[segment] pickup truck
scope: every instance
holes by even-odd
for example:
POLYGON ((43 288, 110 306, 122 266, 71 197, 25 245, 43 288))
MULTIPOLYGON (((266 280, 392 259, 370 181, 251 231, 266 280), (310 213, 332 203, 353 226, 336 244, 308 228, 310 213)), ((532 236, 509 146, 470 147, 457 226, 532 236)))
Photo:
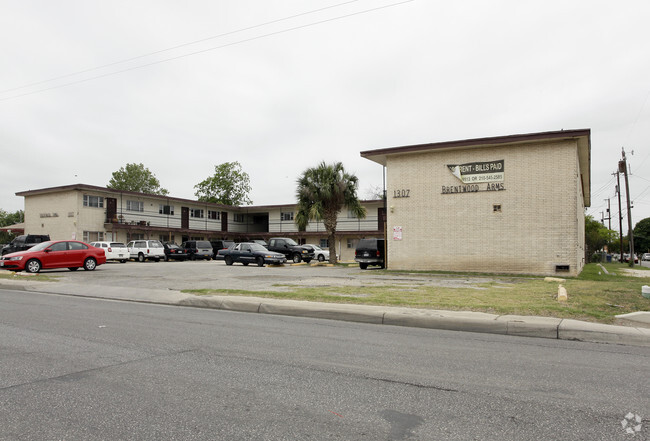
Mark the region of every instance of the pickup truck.
POLYGON ((295 263, 299 263, 302 261, 309 263, 314 257, 314 253, 313 248, 297 244, 292 238, 271 238, 268 242, 268 250, 284 254, 288 260, 291 260, 295 263))
POLYGON ((2 248, 1 255, 20 251, 24 251, 39 243, 51 240, 49 235, 20 235, 15 238, 12 242, 2 248))
POLYGON ((227 249, 218 250, 218 254, 225 261, 226 265, 231 265, 235 262, 239 262, 246 266, 250 263, 255 263, 261 267, 265 264, 280 264, 286 262, 286 257, 281 253, 272 252, 257 243, 247 243, 245 242, 234 245, 227 249))

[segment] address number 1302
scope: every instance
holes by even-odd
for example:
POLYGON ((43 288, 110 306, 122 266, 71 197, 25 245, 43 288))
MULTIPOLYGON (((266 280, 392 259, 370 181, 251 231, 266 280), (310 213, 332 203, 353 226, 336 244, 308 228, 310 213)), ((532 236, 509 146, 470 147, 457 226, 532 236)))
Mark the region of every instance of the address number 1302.
POLYGON ((408 198, 410 193, 410 189, 401 189, 397 190, 394 190, 393 198, 408 198))

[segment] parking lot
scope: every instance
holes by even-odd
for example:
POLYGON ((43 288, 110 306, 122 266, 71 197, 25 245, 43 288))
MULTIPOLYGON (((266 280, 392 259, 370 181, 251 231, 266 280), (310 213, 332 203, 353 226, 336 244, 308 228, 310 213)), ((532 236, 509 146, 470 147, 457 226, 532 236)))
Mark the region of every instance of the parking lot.
POLYGON ((312 286, 365 286, 398 285, 403 287, 430 285, 452 287, 469 287, 495 279, 482 277, 431 275, 400 273, 390 273, 371 267, 365 271, 356 266, 312 266, 307 264, 258 267, 254 265, 244 266, 238 263, 228 267, 223 261, 212 261, 156 262, 142 262, 133 262, 122 263, 110 262, 100 266, 94 271, 45 270, 41 274, 59 278, 61 282, 97 286, 180 290, 187 289, 234 289, 252 291, 287 290, 287 285, 312 286))

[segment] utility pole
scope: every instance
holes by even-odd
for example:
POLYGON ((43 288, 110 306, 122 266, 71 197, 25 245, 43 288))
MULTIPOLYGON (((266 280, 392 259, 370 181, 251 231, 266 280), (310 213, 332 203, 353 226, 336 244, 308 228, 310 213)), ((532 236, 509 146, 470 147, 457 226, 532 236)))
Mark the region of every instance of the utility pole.
POLYGON ((631 207, 629 190, 629 186, 627 166, 626 159, 625 151, 622 147, 622 159, 619 163, 619 173, 624 173, 626 189, 627 208, 628 214, 628 233, 630 252, 630 257, 629 266, 634 268, 634 248, 633 237, 632 222, 631 207))
POLYGON ((620 250, 620 255, 619 262, 623 263, 623 246, 622 223, 622 216, 621 199, 620 174, 618 170, 616 173, 617 179, 617 183, 616 192, 618 196, 619 218, 619 228, 620 250))
POLYGON ((608 229, 611 230, 611 211, 610 198, 605 199, 608 203, 608 207, 606 212, 607 214, 607 218, 604 219, 608 220, 608 229))

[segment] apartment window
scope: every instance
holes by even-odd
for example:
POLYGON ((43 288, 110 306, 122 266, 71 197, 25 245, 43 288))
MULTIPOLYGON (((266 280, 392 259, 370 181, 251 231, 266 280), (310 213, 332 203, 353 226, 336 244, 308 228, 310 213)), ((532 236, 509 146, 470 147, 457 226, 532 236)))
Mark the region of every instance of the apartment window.
POLYGON ((319 243, 320 248, 324 249, 328 249, 329 247, 328 239, 320 239, 320 245, 319 243))
POLYGON ((281 212, 281 221, 293 221, 294 219, 294 212, 281 212))
POLYGON ((357 245, 359 240, 357 239, 347 239, 347 248, 350 249, 355 249, 357 245))
POLYGON ((208 218, 211 219, 216 220, 220 220, 220 213, 221 212, 209 210, 211 211, 208 211, 208 218))
POLYGON ((84 207, 88 207, 103 208, 104 206, 104 198, 99 196, 85 195, 83 197, 83 205, 84 207))
POLYGON ((142 212, 144 211, 144 203, 140 201, 135 201, 127 200, 126 203, 126 207, 127 211, 131 211, 142 212))
POLYGON ((170 215, 174 216, 174 206, 166 205, 161 205, 163 204, 159 205, 159 214, 170 215))
POLYGON ((242 214, 234 214, 234 222, 243 223, 244 223, 244 215, 242 214))
POLYGON ((127 242, 129 242, 135 240, 144 240, 144 234, 142 233, 127 233, 127 242))
POLYGON ((204 210, 202 209, 190 209, 190 217, 197 218, 204 218, 204 210))
POLYGON ((174 235, 164 234, 166 235, 159 235, 159 241, 162 242, 169 242, 174 243, 174 239, 175 239, 174 235))
POLYGON ((84 231, 83 234, 83 241, 87 243, 92 242, 100 241, 104 241, 104 232, 100 231, 84 231))

